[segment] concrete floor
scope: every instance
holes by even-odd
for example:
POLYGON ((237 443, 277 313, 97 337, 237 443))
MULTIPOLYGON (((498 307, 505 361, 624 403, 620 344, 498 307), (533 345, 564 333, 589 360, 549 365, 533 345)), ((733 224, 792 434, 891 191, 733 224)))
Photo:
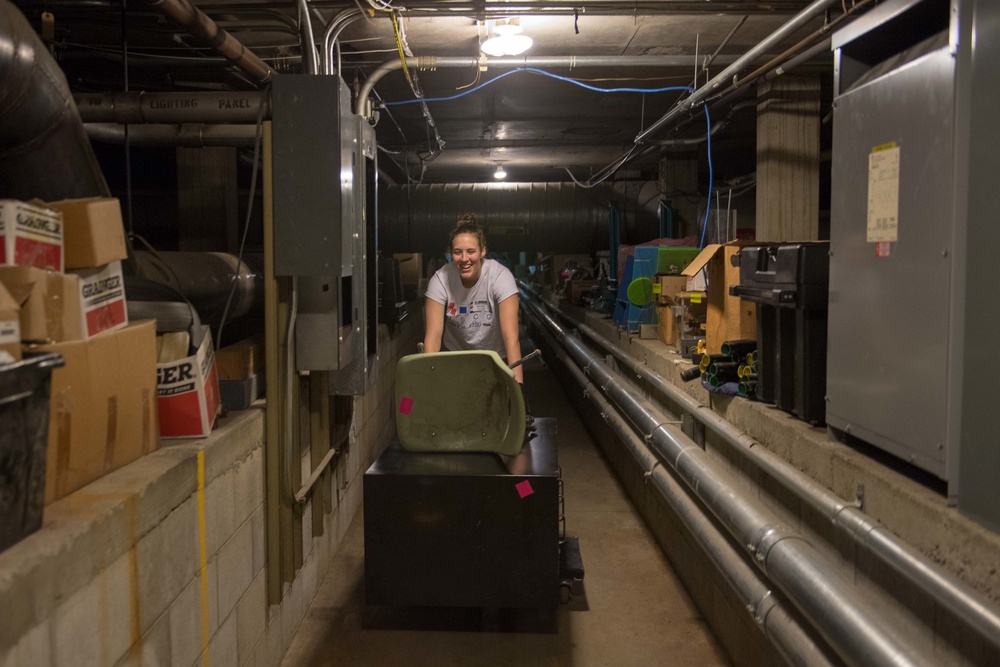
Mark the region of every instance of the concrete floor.
POLYGON ((525 612, 452 609, 400 609, 368 608, 364 602, 363 516, 356 516, 286 655, 282 665, 462 665, 479 664, 520 666, 529 665, 728 665, 727 660, 662 553, 562 392, 554 376, 537 360, 529 363, 525 375, 525 394, 533 414, 559 419, 559 457, 564 481, 567 533, 579 537, 587 577, 575 587, 573 599, 550 614, 525 612))

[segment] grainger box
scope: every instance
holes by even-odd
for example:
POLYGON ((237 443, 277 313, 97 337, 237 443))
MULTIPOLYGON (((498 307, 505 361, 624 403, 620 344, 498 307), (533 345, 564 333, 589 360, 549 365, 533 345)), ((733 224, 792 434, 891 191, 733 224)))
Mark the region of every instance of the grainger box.
POLYGON ((14 200, 0 200, 0 264, 32 266, 51 269, 59 272, 63 271, 63 221, 61 213, 47 208, 14 200))
POLYGON ((211 337, 207 327, 202 327, 202 339, 195 353, 174 360, 157 363, 158 398, 160 425, 161 438, 187 438, 208 436, 213 428, 220 401, 219 383, 211 337))
POLYGON ((102 268, 64 274, 40 268, 20 266, 0 267, 0 279, 20 306, 20 325, 22 340, 29 342, 60 342, 85 339, 105 331, 121 329, 128 325, 120 261, 102 268))

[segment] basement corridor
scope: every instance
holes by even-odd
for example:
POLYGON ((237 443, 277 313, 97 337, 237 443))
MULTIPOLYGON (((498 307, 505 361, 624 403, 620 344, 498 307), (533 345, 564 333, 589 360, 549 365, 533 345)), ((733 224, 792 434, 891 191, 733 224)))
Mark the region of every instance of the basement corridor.
POLYGON ((558 419, 559 460, 564 480, 567 534, 578 535, 587 575, 575 588, 572 601, 557 608, 554 619, 530 612, 489 611, 424 608, 400 609, 368 608, 364 601, 363 509, 357 514, 282 663, 286 667, 321 665, 480 665, 503 666, 697 665, 703 667, 728 664, 727 659, 595 443, 553 375, 544 364, 535 359, 525 366, 525 395, 534 415, 558 419))

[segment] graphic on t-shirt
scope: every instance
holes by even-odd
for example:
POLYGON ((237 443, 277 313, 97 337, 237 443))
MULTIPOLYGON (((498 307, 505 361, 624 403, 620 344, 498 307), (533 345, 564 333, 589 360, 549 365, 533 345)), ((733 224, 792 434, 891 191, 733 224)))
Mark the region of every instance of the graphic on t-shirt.
POLYGON ((479 300, 464 304, 458 304, 450 301, 447 308, 448 320, 452 325, 464 330, 468 330, 492 326, 493 313, 487 300, 479 300))

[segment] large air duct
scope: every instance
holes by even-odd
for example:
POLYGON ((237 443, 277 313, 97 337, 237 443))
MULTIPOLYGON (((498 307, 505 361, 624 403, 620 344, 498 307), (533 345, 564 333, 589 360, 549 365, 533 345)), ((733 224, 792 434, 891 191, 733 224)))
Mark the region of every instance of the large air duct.
POLYGON ((36 198, 51 201, 67 198, 111 195, 84 130, 63 73, 21 12, 6 0, 0 0, 0 134, 0 196, 26 200, 36 198))
POLYGON ((612 194, 610 188, 583 189, 571 183, 491 183, 433 184, 410 186, 390 186, 379 190, 379 249, 386 252, 442 252, 447 246, 449 234, 459 217, 466 213, 475 213, 486 231, 488 250, 500 252, 535 252, 588 253, 608 247, 608 204, 612 194))

